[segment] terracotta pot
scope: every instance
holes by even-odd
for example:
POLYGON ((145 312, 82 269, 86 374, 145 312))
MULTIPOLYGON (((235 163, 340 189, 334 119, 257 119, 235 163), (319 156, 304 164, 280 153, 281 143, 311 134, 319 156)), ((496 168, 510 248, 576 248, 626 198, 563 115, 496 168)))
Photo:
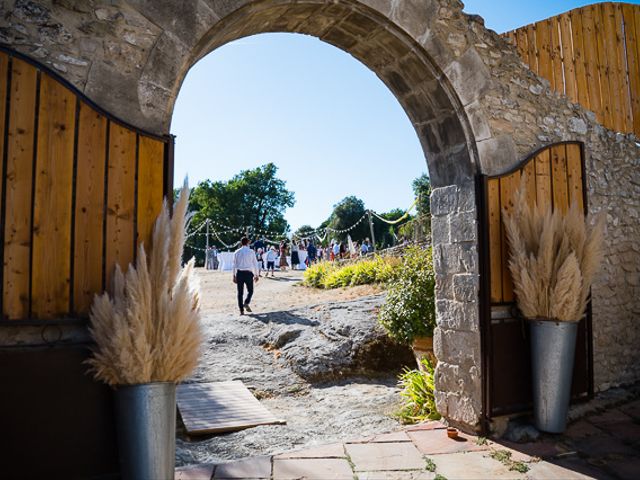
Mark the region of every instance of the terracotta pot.
POLYGON ((418 365, 419 369, 422 370, 423 368, 421 361, 422 358, 426 357, 434 368, 436 366, 437 360, 433 352, 433 337, 424 336, 415 338, 412 344, 412 349, 418 365))

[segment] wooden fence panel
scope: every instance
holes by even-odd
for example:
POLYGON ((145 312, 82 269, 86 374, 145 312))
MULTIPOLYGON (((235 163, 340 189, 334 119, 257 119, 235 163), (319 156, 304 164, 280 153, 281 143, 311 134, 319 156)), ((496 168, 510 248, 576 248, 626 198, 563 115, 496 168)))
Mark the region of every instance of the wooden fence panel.
POLYGON ((38 72, 24 61, 14 58, 12 63, 9 120, 7 142, 7 163, 5 167, 6 187, 4 192, 5 198, 5 213, 3 291, 3 314, 10 319, 26 318, 30 312, 29 288, 30 284, 30 263, 32 220, 31 216, 32 198, 35 124, 37 96, 38 72))
POLYGON ((606 2, 575 9, 571 11, 504 34, 516 47, 519 54, 532 70, 548 80, 553 88, 596 114, 598 121, 611 130, 640 135, 640 40, 640 5, 606 2))
POLYGON ((490 300, 493 305, 507 304, 514 301, 512 280, 508 267, 509 250, 502 220, 502 211, 512 211, 514 196, 519 186, 522 173, 526 174, 528 205, 536 204, 542 208, 551 207, 566 211, 574 200, 584 210, 584 195, 582 174, 583 164, 581 144, 573 142, 552 145, 536 152, 516 170, 511 173, 487 179, 487 189, 488 246, 489 262, 490 300))
POLYGON ((0 174, 0 214, 4 222, 4 239, 1 252, 3 267, 0 280, 2 320, 44 321, 87 314, 94 295, 104 289, 116 262, 125 269, 135 257, 136 239, 149 241, 152 225, 162 205, 170 138, 157 136, 129 126, 102 110, 47 68, 4 47, 0 47, 0 148, 2 163, 0 174))
POLYGON ((104 208, 107 133, 107 119, 95 111, 85 103, 81 102, 79 115, 77 157, 74 258, 73 287, 74 309, 75 313, 87 313, 94 294, 104 289, 103 280, 103 244, 104 208))
POLYGON ((32 316, 36 318, 51 318, 65 314, 69 311, 72 201, 76 97, 73 93, 48 76, 43 76, 41 83, 36 165, 34 182, 35 186, 33 205, 34 214, 33 221, 32 272, 31 284, 32 294, 32 316))

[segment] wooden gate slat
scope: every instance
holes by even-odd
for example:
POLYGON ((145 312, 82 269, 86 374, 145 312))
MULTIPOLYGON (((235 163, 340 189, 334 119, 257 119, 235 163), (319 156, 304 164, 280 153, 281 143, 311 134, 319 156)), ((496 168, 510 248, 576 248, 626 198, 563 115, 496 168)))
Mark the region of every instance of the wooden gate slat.
POLYGON ((4 242, 3 313, 10 319, 18 319, 27 317, 29 313, 29 273, 31 238, 31 209, 34 145, 37 71, 24 61, 14 58, 12 62, 11 105, 8 129, 8 149, 7 170, 4 242))
POLYGON ((65 314, 69 308, 70 282, 71 224, 73 170, 75 116, 76 98, 74 94, 47 75, 43 75, 41 82, 34 202, 32 270, 32 312, 35 317, 46 319, 65 314))
POLYGON ((606 120, 606 115, 603 108, 602 102, 600 78, 598 67, 598 50, 596 38, 596 30, 594 24, 594 14, 595 6, 591 5, 586 7, 582 12, 583 24, 583 35, 584 45, 585 63, 589 96, 589 102, 590 108, 596 115, 599 122, 603 124, 606 120))
POLYGON ((551 50, 551 57, 553 69, 553 88, 560 93, 564 94, 565 93, 562 52, 562 45, 561 43, 559 19, 558 17, 553 17, 548 21, 550 30, 551 50))
POLYGON ((570 13, 573 51, 575 71, 576 81, 576 93, 578 102, 588 109, 593 110, 590 104, 589 90, 586 67, 586 56, 583 35, 583 17, 581 11, 575 11, 570 13))
POLYGON ((532 71, 539 73, 538 60, 537 56, 536 25, 532 24, 526 28, 528 50, 529 66, 532 71))
POLYGON ((607 52, 607 48, 604 36, 605 32, 605 28, 604 13, 601 5, 593 5, 593 12, 597 57, 597 68, 600 81, 600 95, 602 107, 603 119, 604 124, 614 126, 614 112, 612 104, 613 100, 610 96, 611 92, 611 84, 609 74, 609 65, 608 56, 613 52, 607 52))
POLYGON ((138 193, 138 206, 137 221, 138 243, 143 242, 147 251, 149 250, 153 225, 162 205, 163 197, 163 188, 164 174, 163 167, 164 143, 146 136, 140 135, 139 140, 138 193))
POLYGON ((490 287, 490 295, 492 303, 502 303, 503 299, 502 290, 502 251, 500 199, 500 183, 499 179, 490 179, 488 182, 488 200, 487 204, 489 225, 489 251, 491 278, 490 287))
POLYGON ((578 102, 578 98, 576 86, 575 62, 573 48, 571 28, 571 17, 567 14, 562 14, 559 18, 561 41, 561 51, 564 76, 565 94, 574 102, 578 102))
POLYGON ((624 23, 621 3, 613 6, 615 16, 614 20, 615 24, 615 51, 617 63, 617 74, 620 84, 619 96, 622 109, 622 114, 621 123, 623 132, 633 131, 633 122, 631 110, 631 101, 629 93, 630 86, 629 81, 627 65, 627 56, 625 46, 625 35, 623 29, 624 23))
MULTIPOLYGON (((5 124, 6 112, 7 86, 9 63, 9 58, 7 54, 0 52, 0 156, 4 155, 5 128, 7 127, 5 124)), ((0 198, 2 198, 3 181, 1 177, 3 173, 0 167, 0 198)))
POLYGON ((615 7, 612 3, 605 3, 600 5, 601 9, 603 30, 603 39, 605 58, 607 63, 606 68, 607 77, 609 82, 609 95, 611 106, 611 123, 609 125, 616 131, 625 131, 625 118, 623 97, 625 96, 626 90, 622 90, 621 73, 622 69, 618 61, 618 44, 616 40, 617 31, 615 23, 616 22, 615 7))
POLYGON ((564 145, 558 145, 551 148, 552 183, 553 201, 554 209, 558 209, 563 212, 567 212, 569 205, 567 171, 566 150, 564 145))
POLYGON ((552 205, 552 196, 550 172, 550 151, 548 148, 536 156, 535 161, 536 183, 536 199, 537 203, 541 208, 545 209, 552 205))
POLYGON ((82 101, 79 116, 77 162, 74 258, 74 311, 83 314, 88 312, 94 294, 103 290, 103 235, 104 203, 106 135, 107 121, 105 117, 95 111, 82 101))
POLYGON ((106 267, 107 289, 111 289, 111 280, 116 262, 125 271, 134 258, 134 228, 136 139, 135 133, 115 123, 111 123, 110 129, 109 150, 107 222, 106 251, 106 267))
POLYGON ((515 36, 516 40, 515 44, 519 54, 525 63, 530 66, 530 62, 526 31, 522 30, 517 30, 515 36))
POLYGON ((543 77, 549 80, 552 86, 554 85, 553 76, 553 69, 551 55, 551 46, 549 22, 545 20, 536 23, 536 44, 538 63, 538 74, 543 77))
POLYGON ((566 144, 567 164, 567 171, 568 193, 570 205, 575 201, 581 210, 584 210, 583 185, 582 172, 583 168, 582 163, 582 158, 580 146, 575 144, 566 144))
MULTIPOLYGON (((501 210, 509 212, 513 210, 514 206, 514 196, 520 184, 520 172, 518 171, 508 176, 500 178, 500 200, 501 210)), ((510 274, 508 270, 508 253, 509 247, 503 225, 501 231, 502 257, 502 282, 503 302, 512 302, 514 298, 513 295, 513 285, 510 274)))

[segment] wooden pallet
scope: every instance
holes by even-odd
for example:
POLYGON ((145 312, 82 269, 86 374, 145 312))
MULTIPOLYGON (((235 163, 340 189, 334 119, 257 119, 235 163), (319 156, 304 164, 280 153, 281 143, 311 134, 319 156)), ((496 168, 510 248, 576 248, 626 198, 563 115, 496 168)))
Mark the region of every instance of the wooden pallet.
POLYGON ((285 424, 283 420, 277 418, 256 399, 241 381, 220 382, 189 384, 179 385, 177 391, 177 403, 183 422, 188 433, 194 435, 228 432, 236 431, 261 425, 278 424, 285 424))

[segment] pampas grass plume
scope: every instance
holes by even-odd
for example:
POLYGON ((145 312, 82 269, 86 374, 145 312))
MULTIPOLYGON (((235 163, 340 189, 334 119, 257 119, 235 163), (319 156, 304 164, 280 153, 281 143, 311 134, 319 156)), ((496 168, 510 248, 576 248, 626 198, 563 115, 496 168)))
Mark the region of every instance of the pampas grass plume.
POLYGON ((171 216, 166 200, 155 223, 152 236, 152 247, 148 258, 143 244, 139 246, 135 266, 130 264, 125 275, 116 264, 111 297, 107 292, 95 297, 90 312, 91 327, 90 332, 96 343, 92 356, 88 361, 95 378, 113 386, 161 382, 180 382, 189 376, 197 366, 202 342, 200 322, 199 290, 193 271, 194 259, 182 268, 181 261, 185 238, 189 190, 186 180, 171 216))
POLYGON ((588 302, 591 285, 603 258, 604 216, 599 214, 593 227, 589 227, 588 221, 575 203, 565 214, 550 207, 544 209, 535 204, 529 205, 527 201, 526 177, 523 173, 519 188, 515 194, 513 213, 503 211, 504 226, 509 244, 509 259, 508 264, 514 286, 514 291, 519 309, 526 318, 546 318, 561 321, 578 321, 584 316, 588 302))

